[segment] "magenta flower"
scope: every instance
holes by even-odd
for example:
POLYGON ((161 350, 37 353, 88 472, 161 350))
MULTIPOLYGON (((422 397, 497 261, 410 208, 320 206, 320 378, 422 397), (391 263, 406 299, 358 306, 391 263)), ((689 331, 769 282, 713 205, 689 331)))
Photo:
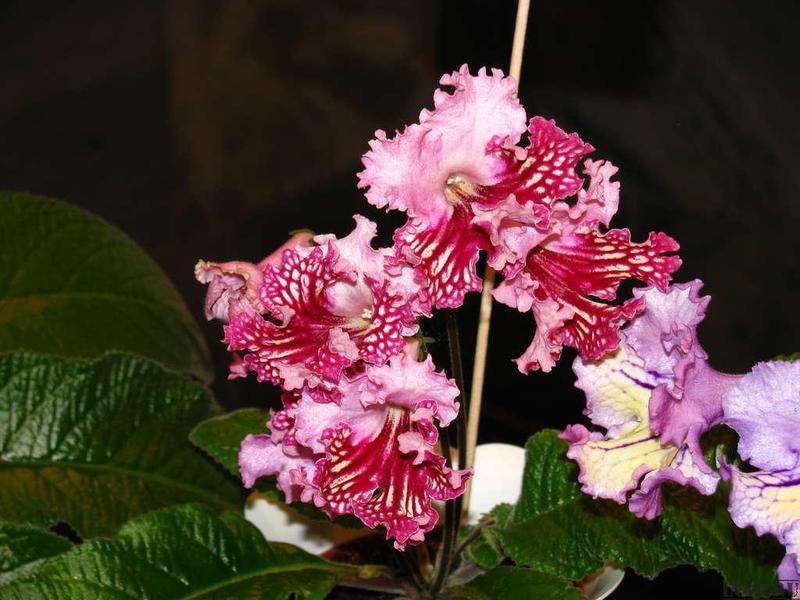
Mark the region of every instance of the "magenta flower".
POLYGON ((579 464, 582 489, 593 496, 612 499, 622 504, 627 501, 632 512, 650 520, 661 513, 660 486, 665 480, 692 486, 707 496, 715 491, 719 477, 705 461, 700 446, 700 435, 722 420, 722 397, 740 380, 740 376, 720 374, 707 365, 705 353, 697 341, 696 328, 704 317, 709 298, 697 295, 703 283, 696 279, 692 283, 671 285, 665 293, 655 288, 634 291, 635 298, 645 303, 644 311, 621 330, 622 341, 617 351, 601 360, 592 362, 577 358, 573 368, 578 377, 576 385, 587 394, 586 413, 594 424, 606 428, 606 434, 590 432, 582 425, 569 426, 562 437, 570 442, 568 456, 579 464))
POLYGON ((265 265, 259 281, 253 276, 250 280, 259 283, 257 301, 251 303, 254 310, 236 310, 225 327, 225 341, 231 351, 246 353, 231 369, 236 376, 254 370, 259 381, 270 381, 288 390, 298 389, 305 385, 324 393, 334 389, 343 371, 361 360, 374 364, 382 364, 402 350, 405 336, 415 333, 417 317, 426 307, 412 268, 399 266, 389 250, 376 250, 370 245, 376 229, 374 223, 357 215, 355 231, 341 240, 329 235, 315 237, 318 246, 297 246, 283 251, 280 262, 273 261, 265 265))
POLYGON ((736 430, 740 437, 738 448, 739 455, 759 471, 743 471, 724 462, 722 472, 731 483, 729 509, 734 522, 740 527, 753 526, 758 535, 773 534, 786 548, 786 555, 778 569, 778 577, 782 582, 800 581, 800 451, 797 431, 800 426, 800 361, 790 362, 775 361, 757 364, 737 385, 728 391, 723 400, 724 423, 736 430))
POLYGON ((677 242, 664 233, 652 233, 644 243, 632 243, 628 229, 614 229, 601 233, 600 225, 607 226, 618 208, 619 184, 610 180, 618 169, 607 162, 587 161, 584 171, 589 177, 588 189, 580 190, 574 207, 560 201, 552 209, 547 235, 531 227, 508 228, 504 236, 515 241, 504 243, 505 247, 514 246, 526 251, 524 262, 506 264, 503 270, 506 280, 493 292, 496 300, 522 312, 532 311, 536 324, 536 330, 530 346, 516 361, 521 372, 539 369, 547 372, 554 366, 564 345, 576 348, 583 359, 593 360, 618 347, 620 326, 644 309, 644 301, 639 296, 614 306, 619 284, 634 279, 665 289, 681 262, 677 256, 663 256, 679 249, 677 242))
POLYGON ((459 71, 442 77, 439 84, 455 88, 451 94, 439 89, 434 93, 434 109, 421 111, 419 123, 410 125, 391 139, 379 130, 363 158, 365 168, 359 175, 359 187, 368 188, 367 199, 377 207, 405 211, 408 221, 394 235, 398 254, 419 267, 429 280, 431 299, 435 307, 450 308, 459 306, 467 292, 480 290, 482 284, 474 269, 481 249, 488 250, 498 260, 509 253, 509 249, 494 249, 484 225, 488 211, 496 229, 511 226, 547 227, 548 208, 554 201, 574 195, 582 181, 574 174, 574 167, 582 156, 594 149, 573 134, 567 135, 552 122, 538 117, 531 120, 529 145, 524 148, 517 145, 525 130, 526 115, 516 96, 516 81, 495 69, 489 75, 483 68, 473 77, 465 64, 459 71), (506 218, 500 223, 501 212, 506 218))
POLYGON ((278 474, 278 486, 286 495, 287 501, 311 502, 332 515, 353 514, 371 528, 382 525, 398 549, 421 542, 439 519, 431 501, 452 499, 463 492, 472 470, 450 470, 435 449, 438 436, 435 421, 444 427, 456 417, 459 407, 455 399, 459 392, 453 382, 435 370, 430 358, 420 363, 407 356, 395 356, 386 366, 368 366, 363 373, 341 381, 338 402, 319 402, 305 392, 285 399, 285 409, 271 415, 269 435, 250 435, 243 441, 239 459, 244 484, 250 488, 259 476, 278 474))

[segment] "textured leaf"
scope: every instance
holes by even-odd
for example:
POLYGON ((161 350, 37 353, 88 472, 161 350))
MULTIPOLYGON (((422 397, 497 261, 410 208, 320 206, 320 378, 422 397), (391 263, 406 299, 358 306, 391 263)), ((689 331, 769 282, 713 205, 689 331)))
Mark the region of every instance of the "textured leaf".
POLYGON ((219 518, 208 506, 184 505, 164 509, 138 517, 125 524, 113 538, 96 538, 44 563, 35 573, 17 579, 0 591, 0 600, 23 599, 62 600, 66 598, 86 598, 108 600, 200 598, 239 598, 281 600, 290 597, 309 600, 323 599, 336 583, 340 574, 349 573, 351 569, 330 563, 290 545, 267 542, 255 527, 239 516, 229 512, 219 518))
MULTIPOLYGON (((241 476, 238 464, 238 455, 242 439, 249 434, 262 434, 267 433, 266 423, 269 417, 266 411, 259 409, 241 409, 227 414, 211 418, 199 424, 190 432, 189 440, 223 467, 238 480, 241 476)), ((256 484, 257 491, 270 498, 283 501, 285 496, 276 487, 276 477, 261 477, 256 484)), ((312 505, 299 502, 295 502, 290 506, 306 517, 319 520, 331 520, 327 515, 312 505)), ((334 519, 336 524, 351 528, 365 527, 358 519, 350 515, 341 515, 334 519)))
POLYGON ((725 486, 714 497, 702 497, 692 489, 680 488, 666 494, 663 516, 654 522, 638 519, 624 507, 609 501, 596 501, 581 493, 577 481, 577 467, 565 457, 567 443, 557 439, 557 432, 548 429, 533 436, 526 446, 527 455, 522 494, 506 526, 497 532, 505 553, 515 561, 540 571, 568 579, 577 580, 594 571, 607 559, 622 567, 628 567, 645 576, 651 577, 668 568, 681 564, 690 564, 701 570, 713 569, 720 572, 730 585, 747 594, 768 595, 777 591, 776 568, 782 553, 774 539, 756 537, 752 530, 741 530, 734 525, 727 511, 727 494, 725 486))
MULTIPOLYGON (((465 557, 484 569, 490 569, 501 564, 505 558, 498 536, 497 531, 505 527, 512 511, 512 506, 508 504, 501 504, 496 506, 487 514, 481 518, 481 529, 479 537, 469 544, 464 553, 465 557), (486 520, 491 520, 492 526, 486 526, 486 520)), ((469 534, 475 527, 468 527, 465 532, 465 536, 469 534)))
POLYGON ((238 410, 210 419, 198 424, 190 433, 189 438, 191 442, 206 453, 221 465, 236 478, 240 478, 238 459, 241 441, 249 434, 266 433, 266 425, 269 415, 265 410, 251 408, 238 410))
POLYGON ((66 551, 72 547, 71 543, 66 539, 43 529, 29 525, 4 522, 0 522, 0 585, 6 584, 15 578, 19 577, 37 568, 43 560, 66 551))
POLYGON ((210 394, 202 385, 165 370, 149 359, 113 353, 96 360, 68 360, 25 353, 0 356, 0 514, 5 520, 28 521, 46 526, 65 520, 85 536, 110 533, 133 515, 163 506, 200 500, 221 508, 239 509, 240 491, 233 481, 193 449, 187 439, 191 425, 216 413, 210 394))
POLYGON ((447 591, 449 598, 461 600, 527 600, 536 599, 559 600, 583 600, 585 596, 570 582, 551 575, 536 572, 526 568, 510 567, 497 567, 476 578, 467 584, 447 591))
POLYGON ((800 359, 800 352, 791 353, 779 355, 773 358, 772 360, 781 361, 792 362, 800 359))
POLYGON ((109 350, 127 351, 154 359, 177 371, 191 373, 207 382, 213 374, 207 348, 200 332, 180 296, 161 270, 141 248, 116 228, 87 212, 58 201, 26 194, 2 192, 0 198, 0 351, 25 350, 74 357, 94 358, 109 350))

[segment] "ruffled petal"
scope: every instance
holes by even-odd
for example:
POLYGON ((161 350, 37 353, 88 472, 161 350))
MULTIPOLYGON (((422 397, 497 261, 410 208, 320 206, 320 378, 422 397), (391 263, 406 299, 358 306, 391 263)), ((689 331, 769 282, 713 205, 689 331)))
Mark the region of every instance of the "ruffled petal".
POLYGON ((521 205, 517 200, 513 193, 489 208, 483 208, 479 203, 472 206, 473 217, 472 224, 485 231, 489 238, 489 265, 498 271, 524 260, 530 251, 552 235, 550 228, 550 209, 543 205, 535 204, 533 200, 521 205))
POLYGON ((195 278, 201 283, 208 285, 204 306, 204 314, 208 320, 217 319, 225 323, 229 322, 231 315, 241 312, 256 314, 264 311, 258 298, 258 294, 262 281, 262 271, 255 264, 238 261, 223 263, 216 263, 199 260, 195 267, 195 278))
POLYGON ((594 151, 591 145, 583 142, 576 133, 567 134, 557 126, 554 120, 548 120, 538 116, 531 119, 528 127, 530 135, 527 147, 521 148, 507 144, 497 148, 497 152, 505 161, 505 168, 499 173, 495 182, 491 186, 483 185, 476 195, 478 202, 492 205, 513 194, 519 204, 550 205, 558 200, 573 196, 581 187, 583 180, 575 172, 575 167, 582 157, 594 151))
POLYGON ((659 516, 662 510, 661 497, 661 485, 666 482, 672 482, 682 486, 692 486, 704 495, 712 495, 716 490, 720 478, 715 472, 707 470, 705 466, 697 463, 693 454, 685 445, 678 452, 672 460, 669 466, 649 472, 642 479, 638 489, 632 494, 628 502, 630 510, 640 518, 653 519, 659 516))
POLYGON ((680 396, 687 370, 693 367, 697 359, 704 360, 708 357, 697 339, 697 327, 705 317, 705 313, 710 300, 709 296, 700 297, 699 292, 703 285, 703 281, 695 280, 688 283, 674 284, 666 291, 653 288, 633 290, 634 297, 644 297, 647 307, 643 314, 626 327, 623 334, 625 340, 644 361, 646 369, 671 377, 674 382, 670 389, 680 396))
POLYGON ((643 476, 647 473, 666 467, 677 454, 677 447, 663 447, 645 425, 631 430, 625 435, 618 438, 608 439, 597 433, 591 433, 581 425, 572 425, 561 436, 571 444, 567 454, 568 458, 576 461, 580 468, 579 479, 583 491, 595 498, 607 498, 622 504, 627 502, 627 493, 636 488, 643 476))
POLYGON ((400 354, 406 343, 404 337, 415 333, 417 329, 413 303, 409 302, 405 294, 393 293, 388 284, 368 279, 372 297, 371 307, 362 316, 367 322, 366 326, 350 333, 358 343, 360 358, 371 364, 383 364, 391 357, 400 354))
POLYGON ((483 68, 473 77, 465 65, 458 71, 442 77, 440 84, 455 87, 453 94, 438 89, 434 95, 434 110, 422 110, 419 124, 411 125, 390 140, 383 131, 376 132, 376 139, 370 142, 370 150, 362 159, 365 169, 358 175, 360 188, 369 188, 366 194, 368 201, 378 207, 406 211, 410 216, 434 221, 450 216, 453 208, 445 193, 449 177, 460 174, 475 185, 492 183, 497 170, 503 167, 503 160, 486 150, 494 140, 499 139, 515 144, 525 130, 525 112, 516 97, 516 82, 495 69, 489 75, 483 68))
POLYGON ((531 370, 541 370, 547 373, 553 368, 561 354, 562 346, 555 336, 550 336, 551 332, 561 330, 574 315, 575 311, 572 307, 561 304, 549 298, 545 298, 532 304, 531 309, 534 319, 537 324, 532 341, 523 354, 515 360, 520 372, 525 373, 531 370))
POLYGON ((460 395, 454 380, 447 378, 443 372, 437 372, 430 356, 422 361, 417 361, 410 355, 400 355, 391 359, 386 366, 369 368, 366 373, 367 382, 362 393, 362 401, 365 405, 382 404, 402 407, 412 412, 420 408, 429 412, 431 418, 435 416, 441 426, 448 426, 458 414, 459 404, 455 400, 460 395), (428 406, 425 402, 432 402, 434 406, 428 406))
POLYGON ((325 380, 337 381, 343 369, 354 363, 359 357, 358 348, 342 329, 292 317, 285 325, 278 325, 262 318, 239 314, 225 328, 225 341, 231 351, 249 351, 241 360, 247 369, 256 373, 258 381, 269 381, 288 390, 298 389, 304 385, 315 387, 325 380))
POLYGON ((331 515, 353 513, 369 527, 386 526, 387 538, 395 538, 396 548, 403 549, 408 543, 420 543, 437 522, 438 514, 432 504, 432 500, 447 500, 462 493, 472 470, 455 471, 446 466, 446 460, 434 450, 439 437, 436 422, 446 425, 456 417, 458 391, 454 383, 436 370, 430 358, 420 362, 414 360, 416 345, 410 342, 403 357, 395 357, 386 366, 360 366, 338 381, 334 394, 321 397, 307 386, 282 396, 283 409, 272 413, 269 424, 270 435, 250 435, 241 443, 240 462, 244 483, 250 487, 262 475, 277 475, 278 486, 286 493, 287 501, 311 502, 331 515))
POLYGON ((315 463, 310 453, 300 456, 289 456, 283 450, 282 446, 275 444, 269 435, 249 435, 242 441, 238 459, 244 485, 248 488, 253 487, 257 479, 263 476, 277 475, 277 487, 284 492, 287 503, 298 501, 307 502, 311 496, 310 486, 315 473, 315 463))
MULTIPOLYGON (((620 183, 611 179, 618 171, 617 167, 608 161, 587 159, 584 164, 584 172, 590 180, 587 187, 578 191, 575 206, 565 207, 570 221, 586 227, 599 223, 608 228, 611 220, 618 210, 620 194, 620 183)), ((561 210, 565 209, 562 205, 561 210)))
POLYGON ((724 423, 736 430, 740 438, 738 448, 739 454, 758 468, 773 471, 800 469, 800 392, 800 361, 790 362, 772 361, 758 364, 733 387, 729 391, 722 400, 724 423))
MULTIPOLYGON (((416 290, 392 284, 394 277, 384 268, 385 254, 370 247, 375 227, 370 221, 356 217, 356 230, 341 241, 329 236, 318 236, 323 246, 283 252, 281 264, 265 266, 259 299, 273 320, 264 319, 259 314, 237 314, 225 328, 225 340, 231 351, 247 351, 240 365, 257 373, 258 380, 268 380, 287 389, 297 389, 305 385, 324 388, 335 386, 343 371, 359 360, 379 365, 404 349, 404 337, 416 331, 415 304, 408 299, 416 290)), ((243 368, 237 364, 237 376, 243 368)))
POLYGON ((663 443, 687 444, 698 461, 702 461, 702 450, 700 446, 700 438, 703 433, 721 421, 723 415, 722 400, 727 391, 739 381, 740 376, 720 373, 711 368, 705 361, 698 360, 696 365, 688 371, 683 383, 684 387, 682 395, 677 397, 670 390, 675 386, 674 382, 660 385, 654 390, 649 404, 651 429, 657 434, 663 443))

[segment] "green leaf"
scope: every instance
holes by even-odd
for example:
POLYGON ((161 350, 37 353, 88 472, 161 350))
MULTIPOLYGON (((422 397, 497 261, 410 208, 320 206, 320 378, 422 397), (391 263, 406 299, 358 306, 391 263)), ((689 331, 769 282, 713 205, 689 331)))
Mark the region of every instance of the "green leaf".
POLYGON ((263 434, 267 432, 266 425, 269 416, 266 410, 250 408, 239 410, 209 419, 197 425, 189 434, 190 441, 225 468, 231 474, 238 479, 240 475, 238 463, 238 457, 241 441, 249 434, 263 434))
MULTIPOLYGON (((190 441, 223 467, 238 480, 240 476, 238 457, 241 441, 249 434, 268 434, 266 423, 269 417, 266 411, 252 408, 239 410, 209 419, 197 425, 189 435, 190 441)), ((255 485, 260 494, 283 502, 284 496, 276 487, 276 477, 261 477, 255 485)), ((312 505, 299 502, 294 502, 290 506, 304 516, 312 519, 328 521, 330 517, 312 505)), ((333 520, 336 524, 350 528, 360 528, 364 526, 358 519, 349 515, 340 515, 333 520)))
POLYGON ((208 506, 182 505, 143 515, 125 524, 113 538, 96 538, 44 563, 34 574, 17 579, 0 591, 0 600, 31 599, 100 598, 104 600, 158 599, 239 598, 278 600, 293 598, 312 600, 324 598, 341 576, 354 572, 351 568, 332 564, 290 545, 267 542, 256 528, 239 516, 229 512, 219 517, 208 506))
POLYGON ((193 424, 217 412, 209 392, 202 385, 164 369, 152 361, 131 355, 111 354, 95 360, 68 360, 25 353, 0 356, 0 512, 5 520, 26 521, 47 526, 64 520, 85 536, 111 533, 131 516, 163 506, 201 500, 219 508, 240 509, 240 491, 234 481, 203 458, 186 440, 193 424))
MULTIPOLYGON (((482 517, 477 527, 481 527, 479 536, 467 546, 464 553, 465 557, 484 569, 490 569, 501 564, 505 558, 498 536, 497 531, 505 526, 511 514, 512 508, 511 504, 501 504, 496 506, 488 513, 482 517), (491 523, 490 527, 487 523, 491 523)), ((464 535, 469 535, 475 527, 468 527, 464 535)))
POLYGON ((584 598, 579 589, 570 582, 552 575, 541 573, 524 568, 512 567, 497 567, 476 578, 467 584, 447 590, 448 597, 454 600, 525 600, 536 599, 559 600, 583 600, 584 598))
POLYGON ((795 352, 793 353, 783 354, 775 357, 771 360, 791 362, 795 361, 800 359, 800 352, 795 352))
POLYGON ((43 560, 66 551, 73 546, 69 541, 44 529, 25 524, 0 522, 0 586, 37 568, 43 560))
POLYGON ((734 525, 727 511, 726 487, 712 497, 704 497, 689 488, 665 489, 663 517, 653 522, 636 518, 624 507, 609 501, 595 501, 581 492, 577 483, 577 466, 565 457, 567 443, 558 439, 556 431, 547 430, 532 436, 526 447, 527 454, 522 494, 506 527, 496 531, 505 553, 516 562, 540 571, 568 579, 577 580, 596 570, 608 559, 622 567, 630 567, 641 575, 653 577, 665 569, 682 564, 690 564, 701 570, 713 569, 721 573, 730 585, 744 593, 761 596, 777 592, 776 567, 782 554, 781 548, 772 538, 757 538, 752 530, 741 530, 734 525))
POLYGON ((95 216, 60 201, 19 193, 1 192, 0 198, 0 352, 23 350, 54 354, 66 357, 96 358, 108 350, 125 351, 151 358, 179 372, 190 373, 207 382, 214 376, 203 337, 181 297, 156 263, 132 240, 116 228, 95 216))

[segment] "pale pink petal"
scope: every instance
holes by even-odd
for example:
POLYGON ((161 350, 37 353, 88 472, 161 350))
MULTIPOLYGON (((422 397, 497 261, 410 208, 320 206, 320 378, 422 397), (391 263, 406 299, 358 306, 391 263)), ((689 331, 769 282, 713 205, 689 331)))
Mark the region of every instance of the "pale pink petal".
POLYGON ((476 76, 471 76, 465 64, 459 71, 442 77, 440 84, 455 87, 453 94, 438 89, 434 95, 434 111, 422 110, 419 124, 411 125, 391 140, 381 131, 376 132, 376 139, 370 142, 370 151, 362 157, 365 168, 359 175, 359 187, 369 187, 366 197, 374 206, 406 211, 412 217, 438 220, 451 214, 452 206, 444 193, 450 176, 462 176, 475 185, 490 184, 503 161, 487 151, 487 147, 498 138, 515 144, 525 129, 525 114, 516 97, 516 83, 496 69, 490 75, 482 68, 476 76))
POLYGON ((441 426, 447 426, 456 416, 460 406, 455 400, 459 395, 459 391, 454 381, 441 372, 437 372, 430 356, 421 362, 410 356, 400 355, 392 358, 387 365, 369 368, 366 372, 367 383, 363 391, 362 401, 365 405, 384 404, 401 407, 413 412, 423 401, 433 401, 435 408, 435 415, 441 426))
POLYGON ((310 453, 305 456, 289 456, 284 453, 282 447, 274 443, 268 435, 248 435, 242 442, 239 457, 239 463, 244 485, 249 488, 253 486, 259 477, 271 475, 277 475, 277 486, 284 492, 287 504, 301 499, 304 489, 310 485, 315 473, 315 461, 310 453))

